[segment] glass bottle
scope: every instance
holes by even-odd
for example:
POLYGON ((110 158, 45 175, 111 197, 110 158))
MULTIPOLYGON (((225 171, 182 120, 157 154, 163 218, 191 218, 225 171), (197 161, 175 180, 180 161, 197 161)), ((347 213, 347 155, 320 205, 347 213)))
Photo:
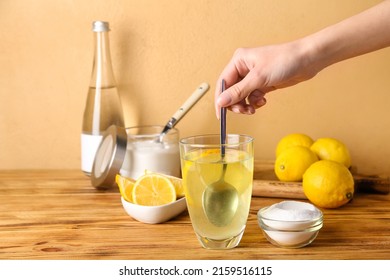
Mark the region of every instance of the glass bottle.
POLYGON ((93 21, 94 43, 95 45, 92 74, 84 112, 81 137, 81 167, 83 172, 88 175, 91 174, 94 158, 102 138, 102 134, 110 125, 114 124, 118 126, 124 127, 123 111, 113 72, 109 44, 109 23, 101 21, 93 21))

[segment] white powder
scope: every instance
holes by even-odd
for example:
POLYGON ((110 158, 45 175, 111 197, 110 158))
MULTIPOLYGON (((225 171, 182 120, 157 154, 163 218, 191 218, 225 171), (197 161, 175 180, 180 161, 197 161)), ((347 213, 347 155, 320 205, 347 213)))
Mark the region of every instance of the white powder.
POLYGON ((309 203, 294 201, 284 201, 279 203, 278 203, 271 206, 262 214, 265 218, 274 220, 283 221, 305 221, 312 220, 316 218, 320 217, 321 213, 316 207, 309 203))
POLYGON ((294 201, 284 201, 273 205, 262 211, 261 216, 262 223, 267 227, 263 229, 265 232, 274 242, 276 241, 278 245, 289 247, 301 247, 306 245, 312 241, 316 236, 319 230, 322 226, 322 213, 313 205, 309 203, 294 201))
POLYGON ((145 170, 162 173, 178 177, 180 177, 180 159, 178 143, 161 143, 154 141, 142 141, 138 142, 128 142, 126 154, 120 173, 125 176, 135 179, 139 178, 140 176, 144 174, 145 170))

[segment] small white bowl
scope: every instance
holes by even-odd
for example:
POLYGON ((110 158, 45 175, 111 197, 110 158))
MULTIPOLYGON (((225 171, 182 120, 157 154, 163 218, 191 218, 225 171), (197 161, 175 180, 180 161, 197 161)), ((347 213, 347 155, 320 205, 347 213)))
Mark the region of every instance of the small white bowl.
POLYGON ((122 197, 121 198, 122 204, 127 214, 139 221, 145 223, 153 224, 162 223, 167 221, 175 217, 187 209, 185 196, 173 202, 168 204, 157 206, 147 206, 134 204, 127 201, 122 197))
POLYGON ((277 246, 285 248, 300 248, 308 245, 314 241, 323 225, 323 215, 321 211, 313 205, 305 202, 291 201, 283 201, 283 202, 275 204, 269 207, 265 207, 259 210, 257 216, 259 225, 268 241, 277 246), (288 220, 280 217, 272 218, 267 215, 267 210, 278 205, 284 204, 284 209, 281 209, 282 216, 290 217, 295 215, 297 211, 311 211, 314 215, 306 219, 288 220))

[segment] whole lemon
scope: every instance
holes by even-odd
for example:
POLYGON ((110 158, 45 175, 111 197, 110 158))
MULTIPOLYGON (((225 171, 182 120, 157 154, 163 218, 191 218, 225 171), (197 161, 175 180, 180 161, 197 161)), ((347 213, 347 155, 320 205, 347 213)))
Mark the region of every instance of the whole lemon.
POLYGON ((345 144, 339 140, 332 138, 319 138, 312 144, 311 149, 314 153, 315 152, 319 159, 332 160, 340 163, 344 165, 348 168, 351 166, 351 159, 349 151, 345 144))
POLYGON ((274 167, 274 171, 276 175, 279 180, 288 182, 301 181, 303 175, 308 167, 315 162, 319 160, 318 159, 314 152, 309 149, 309 148, 301 146, 294 146, 283 151, 276 159, 274 167))
POLYGON ((310 166, 303 175, 303 180, 302 184, 304 193, 309 200, 314 204, 320 207, 327 208, 337 208, 347 203, 352 199, 354 192, 354 180, 350 171, 342 164, 334 161, 326 160, 320 160, 310 166))
POLYGON ((275 153, 277 158, 284 150, 285 150, 291 147, 296 146, 301 146, 310 148, 313 143, 314 142, 312 138, 305 134, 299 133, 293 133, 287 135, 280 139, 280 140, 277 145, 275 153))

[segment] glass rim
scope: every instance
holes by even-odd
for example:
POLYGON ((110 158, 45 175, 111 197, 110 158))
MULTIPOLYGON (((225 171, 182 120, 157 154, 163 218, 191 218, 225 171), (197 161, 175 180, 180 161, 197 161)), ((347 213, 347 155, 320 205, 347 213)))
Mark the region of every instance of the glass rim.
MULTIPOLYGON (((193 140, 199 138, 205 138, 220 139, 220 134, 204 134, 200 135, 196 135, 187 137, 180 139, 179 144, 184 146, 188 146, 200 148, 205 147, 221 147, 221 145, 220 141, 219 141, 215 143, 202 143, 190 142, 188 141, 193 140)), ((229 138, 229 136, 236 136, 240 137, 240 141, 234 142, 228 142, 222 145, 226 147, 233 146, 247 145, 248 144, 253 143, 254 139, 255 138, 246 134, 229 133, 226 135, 227 141, 229 138), (242 141, 241 138, 245 138, 242 141)))

